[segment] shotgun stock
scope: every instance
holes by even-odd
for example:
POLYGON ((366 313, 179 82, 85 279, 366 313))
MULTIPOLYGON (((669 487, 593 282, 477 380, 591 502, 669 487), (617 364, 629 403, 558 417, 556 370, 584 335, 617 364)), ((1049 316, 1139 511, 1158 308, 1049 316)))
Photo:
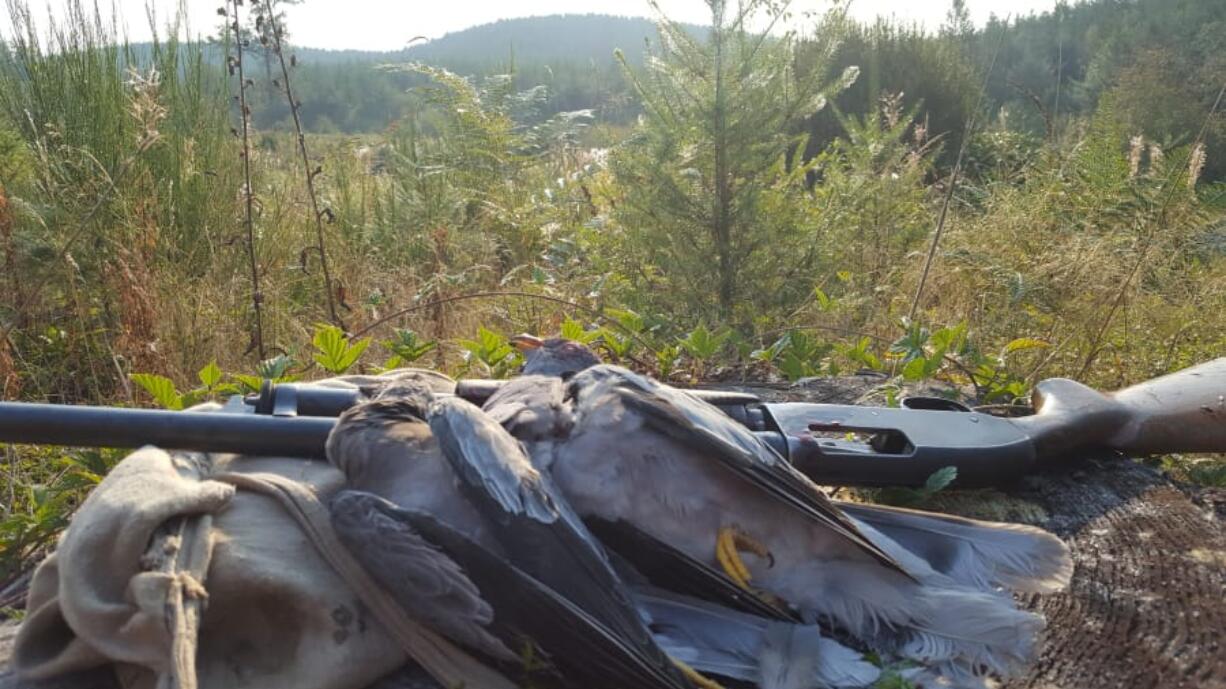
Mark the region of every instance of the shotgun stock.
POLYGON ((970 487, 1007 483, 1071 455, 1107 450, 1133 455, 1226 452, 1226 358, 1221 358, 1106 395, 1069 379, 1048 379, 1037 384, 1032 395, 1033 415, 1006 419, 970 411, 882 408, 811 404, 764 405, 767 426, 787 439, 786 456, 815 481, 839 485, 922 485, 932 473, 948 465, 958 468, 957 486, 970 487))
POLYGON ((1097 446, 1135 455, 1144 455, 1180 452, 1195 453, 1226 452, 1226 361, 1224 357, 1129 387, 1114 393, 1104 394, 1069 379, 1048 379, 1037 384, 1032 394, 1033 416, 1019 418, 1014 421, 1032 437, 1040 456, 1060 456, 1076 450, 1097 446))

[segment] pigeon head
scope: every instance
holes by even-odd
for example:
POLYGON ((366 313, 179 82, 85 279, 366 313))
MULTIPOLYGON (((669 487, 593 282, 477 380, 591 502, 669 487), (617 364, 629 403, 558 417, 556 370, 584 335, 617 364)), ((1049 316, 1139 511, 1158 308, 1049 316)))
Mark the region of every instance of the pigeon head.
POLYGON ((556 376, 566 379, 583 370, 602 363, 601 359, 584 344, 563 338, 554 338, 542 339, 525 334, 511 338, 511 342, 523 353, 525 360, 522 372, 525 375, 537 375, 556 376))

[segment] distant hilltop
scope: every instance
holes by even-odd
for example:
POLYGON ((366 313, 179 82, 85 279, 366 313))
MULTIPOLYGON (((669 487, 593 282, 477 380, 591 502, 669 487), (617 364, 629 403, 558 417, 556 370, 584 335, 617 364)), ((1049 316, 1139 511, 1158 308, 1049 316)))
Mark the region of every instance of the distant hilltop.
MULTIPOLYGON (((566 62, 594 63, 600 65, 612 63, 615 49, 622 49, 630 62, 641 63, 646 41, 656 42, 657 32, 654 20, 638 17, 625 17, 596 14, 563 14, 535 17, 506 19, 446 34, 436 39, 394 51, 333 50, 298 48, 299 56, 317 64, 334 62, 386 61, 393 62, 417 61, 452 66, 520 62, 539 64, 566 62)), ((685 25, 697 34, 705 33, 705 28, 695 25, 685 25)), ((411 27, 406 33, 406 41, 412 37, 411 27)))

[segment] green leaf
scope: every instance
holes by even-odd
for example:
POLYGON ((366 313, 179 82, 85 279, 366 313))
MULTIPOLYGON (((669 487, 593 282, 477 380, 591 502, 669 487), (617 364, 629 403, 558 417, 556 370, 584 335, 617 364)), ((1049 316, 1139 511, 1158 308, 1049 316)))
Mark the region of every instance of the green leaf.
POLYGON ((244 392, 258 392, 262 386, 263 378, 258 375, 232 374, 232 376, 239 384, 242 388, 244 392))
POLYGON ((214 360, 198 372, 198 377, 202 385, 206 388, 210 390, 218 385, 222 381, 223 373, 214 360))
POLYGON ((165 409, 180 410, 184 407, 183 399, 170 379, 156 374, 144 373, 135 373, 130 376, 131 380, 139 385, 150 394, 157 403, 165 409))
MULTIPOLYGON (((275 381, 281 381, 287 379, 289 369, 293 366, 294 360, 290 357, 284 354, 280 354, 275 357, 262 361, 257 367, 257 374, 262 378, 266 378, 275 381)), ((260 386, 257 382, 256 389, 260 386)))
POLYGON ((926 376, 926 372, 927 360, 921 357, 913 359, 904 366, 902 373, 904 379, 910 381, 916 381, 923 380, 926 376))
POLYGON ((583 337, 586 335, 585 330, 582 324, 568 317, 562 324, 560 330, 560 337, 571 340, 581 342, 583 337))
POLYGON ((562 324, 560 333, 563 338, 575 341, 584 344, 591 344, 599 335, 599 330, 594 330, 588 331, 582 323, 568 317, 562 324))
POLYGON ((394 355, 385 365, 384 368, 395 368, 407 363, 414 362, 437 348, 438 342, 421 339, 413 330, 397 328, 394 332, 392 338, 380 342, 381 346, 394 355))
POLYGON ((958 325, 953 327, 940 329, 931 335, 930 343, 933 348, 941 350, 942 354, 951 350, 955 352, 959 351, 965 339, 967 328, 966 322, 963 322, 958 325))
POLYGON ((906 334, 891 344, 890 352, 901 356, 904 362, 909 362, 918 357, 923 357, 925 353, 925 348, 930 336, 927 329, 916 323, 910 325, 907 329, 906 334))
POLYGON ((1003 354, 1007 355, 1017 351, 1039 348, 1045 348, 1050 347, 1050 343, 1045 341, 1033 338, 1022 337, 1013 340, 1006 344, 1003 350, 1003 354))
POLYGON ((607 327, 601 327, 597 332, 599 338, 610 352, 619 359, 624 358, 629 354, 635 344, 633 339, 627 336, 623 337, 611 328, 607 327))
POLYGON ((701 323, 678 342, 691 356, 700 361, 708 359, 716 354, 731 335, 731 330, 725 330, 719 333, 713 333, 706 328, 705 324, 701 323))
POLYGON ((353 366, 361 355, 371 343, 371 339, 367 338, 351 343, 339 327, 327 324, 317 324, 312 342, 317 351, 313 355, 313 359, 324 369, 334 374, 339 374, 343 373, 353 366))
POLYGON ((483 366, 491 377, 500 378, 511 375, 521 359, 519 352, 509 343, 506 337, 480 325, 477 338, 473 340, 459 340, 459 344, 465 351, 465 360, 468 368, 477 362, 483 366))
POLYGON ((624 328, 629 331, 637 334, 642 332, 646 327, 644 318, 640 314, 628 309, 616 309, 610 308, 605 310, 605 313, 612 317, 624 328))
POLYGON ((946 466, 934 472, 927 478, 923 490, 931 495, 950 486, 957 477, 958 473, 956 466, 946 466))
POLYGON ((814 296, 821 311, 828 311, 833 302, 833 300, 822 290, 820 286, 814 286, 814 296))
POLYGON ((657 364, 657 374, 659 378, 666 380, 671 374, 681 353, 680 347, 672 345, 663 347, 655 352, 657 364))
POLYGON ((188 408, 198 404, 208 399, 208 389, 202 387, 195 388, 182 394, 180 401, 182 408, 188 408))
POLYGON ((795 351, 788 351, 777 361, 776 365, 782 374, 791 382, 795 382, 805 377, 814 375, 814 371, 807 361, 798 356, 795 351))

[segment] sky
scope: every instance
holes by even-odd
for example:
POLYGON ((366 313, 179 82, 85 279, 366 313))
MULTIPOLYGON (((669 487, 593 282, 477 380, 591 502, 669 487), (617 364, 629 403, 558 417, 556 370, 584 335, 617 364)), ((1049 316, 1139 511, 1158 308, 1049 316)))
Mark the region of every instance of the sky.
MULTIPOLYGON (((287 24, 294 41, 301 46, 337 49, 393 50, 404 47, 415 35, 430 38, 504 18, 570 13, 594 13, 653 17, 647 0, 424 0, 307 0, 287 10, 287 24)), ((146 17, 146 5, 152 6, 161 22, 172 16, 181 1, 186 8, 192 32, 212 32, 217 23, 216 10, 223 0, 113 0, 130 40, 147 41, 151 34, 146 17)), ((941 25, 949 5, 948 0, 852 0, 851 15, 864 21, 882 15, 934 29, 941 25)), ((992 14, 1018 16, 1050 10, 1057 0, 965 0, 973 21, 981 26, 992 14)), ((657 0, 662 11, 675 20, 697 23, 709 23, 709 13, 703 0, 657 0)), ((27 0, 36 16, 59 12, 64 0, 27 0)), ((831 7, 830 0, 793 0, 796 14, 831 7)), ((0 35, 9 35, 12 26, 6 12, 0 11, 0 35)), ((96 0, 105 11, 111 6, 112 0, 96 0)))

